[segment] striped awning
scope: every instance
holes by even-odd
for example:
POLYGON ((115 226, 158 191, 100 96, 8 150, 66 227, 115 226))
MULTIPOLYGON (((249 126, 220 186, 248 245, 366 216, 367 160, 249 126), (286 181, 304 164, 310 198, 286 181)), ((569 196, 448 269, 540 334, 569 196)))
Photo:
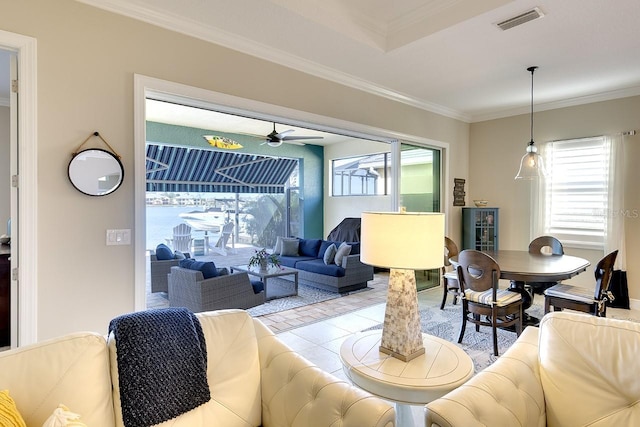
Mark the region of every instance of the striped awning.
POLYGON ((279 158, 194 148, 147 144, 146 149, 146 191, 173 192, 258 193, 283 193, 285 184, 297 165, 297 159, 279 158))

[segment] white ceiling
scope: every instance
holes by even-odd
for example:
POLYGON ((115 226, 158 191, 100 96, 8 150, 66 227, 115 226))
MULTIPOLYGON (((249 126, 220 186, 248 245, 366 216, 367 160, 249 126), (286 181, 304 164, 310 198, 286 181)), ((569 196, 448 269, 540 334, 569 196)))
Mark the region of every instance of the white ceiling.
POLYGON ((191 35, 300 70, 448 116, 471 122, 529 112, 531 76, 526 68, 536 64, 534 99, 536 111, 640 94, 640 1, 636 0, 406 0, 181 0, 77 0, 82 2, 191 35), (528 11, 536 6, 545 14, 542 18, 505 31, 498 29, 496 23, 528 11))

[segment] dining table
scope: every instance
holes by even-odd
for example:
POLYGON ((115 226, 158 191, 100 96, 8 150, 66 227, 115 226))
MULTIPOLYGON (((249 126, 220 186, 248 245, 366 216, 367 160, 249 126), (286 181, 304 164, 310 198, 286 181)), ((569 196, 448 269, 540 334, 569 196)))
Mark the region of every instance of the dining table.
MULTIPOLYGON (((557 282, 571 278, 585 271, 590 266, 590 262, 583 258, 567 255, 554 255, 539 253, 532 253, 521 250, 499 250, 495 251, 482 251, 493 258, 500 268, 500 279, 510 280, 509 290, 520 293, 523 299, 523 310, 530 308, 533 302, 533 294, 525 283, 557 282)), ((540 320, 525 313, 524 322, 529 325, 536 325, 540 320)), ((450 261, 455 268, 457 264, 457 257, 451 257, 450 261)))

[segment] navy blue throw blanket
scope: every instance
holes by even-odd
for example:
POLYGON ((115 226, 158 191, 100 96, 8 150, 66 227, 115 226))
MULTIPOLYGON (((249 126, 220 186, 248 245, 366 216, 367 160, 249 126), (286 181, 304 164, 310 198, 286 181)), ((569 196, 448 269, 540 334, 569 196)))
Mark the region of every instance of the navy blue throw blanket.
POLYGON ((146 427, 166 421, 210 401, 210 392, 206 375, 207 364, 206 345, 202 328, 198 319, 191 311, 183 308, 169 308, 142 311, 117 317, 110 322, 109 333, 115 333, 121 404, 124 426, 129 427, 146 427))

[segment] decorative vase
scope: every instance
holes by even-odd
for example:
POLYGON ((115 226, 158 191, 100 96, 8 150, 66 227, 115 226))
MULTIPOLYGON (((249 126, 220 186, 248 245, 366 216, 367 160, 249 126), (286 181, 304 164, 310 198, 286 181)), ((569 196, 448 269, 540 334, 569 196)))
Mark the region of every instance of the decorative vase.
POLYGON ((261 272, 263 272, 267 270, 267 259, 261 259, 259 264, 259 268, 261 272))

